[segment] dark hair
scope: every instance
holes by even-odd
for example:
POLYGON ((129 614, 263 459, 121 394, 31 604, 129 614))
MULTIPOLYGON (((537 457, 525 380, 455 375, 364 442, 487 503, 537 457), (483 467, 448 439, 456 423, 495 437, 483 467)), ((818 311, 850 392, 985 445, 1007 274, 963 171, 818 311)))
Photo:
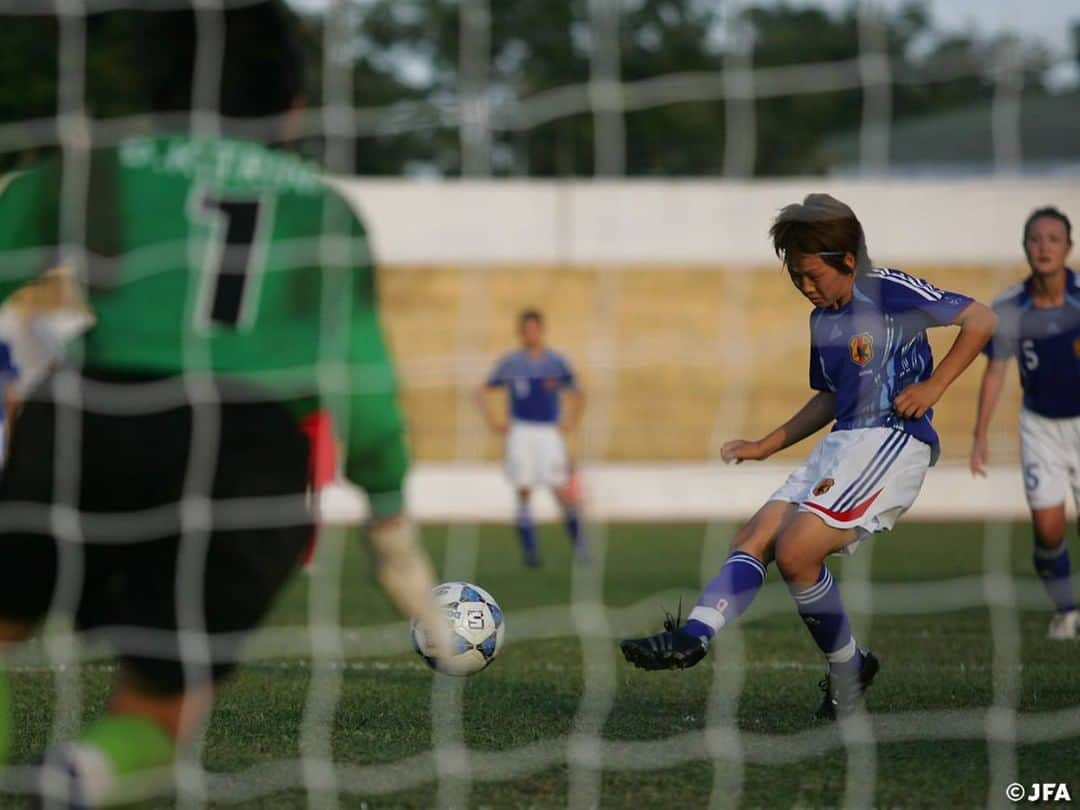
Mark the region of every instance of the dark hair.
POLYGON ((523 327, 528 321, 536 321, 538 324, 543 325, 544 319, 541 311, 535 308, 528 308, 519 313, 518 322, 519 329, 523 327))
POLYGON ((865 236, 861 224, 849 206, 827 194, 808 194, 801 203, 790 204, 781 209, 769 231, 776 254, 789 269, 800 256, 819 255, 825 263, 844 273, 852 273, 851 269, 843 262, 844 254, 851 253, 855 258, 857 272, 868 270, 872 266, 867 251, 865 236))
POLYGON ((1066 230, 1067 240, 1071 245, 1071 223, 1068 217, 1064 213, 1054 206, 1046 206, 1035 210, 1031 213, 1024 224, 1022 244, 1026 243, 1031 225, 1037 220, 1043 218, 1048 218, 1056 220, 1062 223, 1066 230))
POLYGON ((303 57, 298 34, 298 19, 278 0, 264 0, 251 4, 201 12, 210 24, 222 26, 219 34, 208 33, 193 9, 147 12, 142 34, 142 68, 151 109, 156 113, 191 111, 200 40, 220 43, 223 50, 219 58, 218 112, 226 117, 243 118, 267 117, 285 113, 302 94, 304 84, 303 57))

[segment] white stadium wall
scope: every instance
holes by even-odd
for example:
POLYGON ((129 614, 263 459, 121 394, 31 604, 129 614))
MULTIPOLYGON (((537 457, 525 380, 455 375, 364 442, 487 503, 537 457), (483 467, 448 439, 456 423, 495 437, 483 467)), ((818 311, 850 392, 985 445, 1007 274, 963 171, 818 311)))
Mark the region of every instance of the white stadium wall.
MULTIPOLYGON (((397 265, 453 265, 610 266, 611 273, 632 265, 672 266, 703 265, 753 269, 777 268, 765 232, 777 209, 814 191, 826 191, 852 204, 867 229, 872 260, 881 265, 1014 264, 1020 262, 1020 225, 1031 209, 1052 203, 1080 218, 1080 184, 1068 179, 1001 179, 932 181, 806 179, 770 182, 658 181, 459 181, 437 182, 348 179, 336 181, 367 223, 379 262, 388 273, 397 265)), ((656 465, 585 464, 584 475, 591 517, 600 520, 690 520, 735 519, 747 517, 784 478, 790 463, 731 466, 716 464, 656 465)), ((411 508, 422 521, 504 521, 512 515, 512 495, 495 464, 429 464, 416 465, 410 483, 411 508)), ((932 470, 911 518, 1023 518, 1026 514, 1018 470, 1012 464, 995 467, 988 479, 973 479, 964 467, 953 463, 932 470)), ((332 521, 355 521, 366 513, 362 497, 348 486, 338 486, 324 496, 325 517, 332 521)), ((554 502, 544 496, 538 506, 543 519, 557 518, 554 502)))
POLYGON ((870 236, 871 257, 880 264, 1015 262, 1018 258, 1020 225, 1032 209, 1052 203, 1080 218, 1080 184, 1074 179, 1042 179, 867 181, 817 179, 743 182, 599 181, 548 182, 532 181, 487 181, 410 182, 363 179, 344 180, 339 186, 368 222, 379 260, 387 265, 435 263, 479 264, 512 263, 575 265, 602 263, 776 265, 766 238, 767 226, 779 208, 816 190, 831 193, 853 206, 870 236))

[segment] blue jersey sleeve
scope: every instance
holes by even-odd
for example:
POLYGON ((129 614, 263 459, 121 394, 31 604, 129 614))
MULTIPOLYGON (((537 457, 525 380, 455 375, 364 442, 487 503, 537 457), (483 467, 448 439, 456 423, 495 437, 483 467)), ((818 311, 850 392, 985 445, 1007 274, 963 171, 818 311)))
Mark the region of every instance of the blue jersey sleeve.
POLYGON ((900 316, 914 328, 920 329, 951 324, 974 301, 971 297, 939 288, 926 280, 914 277, 900 271, 891 270, 879 271, 875 270, 870 273, 881 279, 881 303, 884 312, 900 316))
POLYGON ((494 367, 488 377, 486 383, 487 387, 498 387, 507 385, 509 382, 509 378, 507 374, 508 361, 505 356, 499 360, 494 367))
POLYGON ((564 357, 558 356, 558 366, 559 372, 558 379, 558 383, 561 388, 573 390, 576 389, 576 380, 572 369, 564 357))

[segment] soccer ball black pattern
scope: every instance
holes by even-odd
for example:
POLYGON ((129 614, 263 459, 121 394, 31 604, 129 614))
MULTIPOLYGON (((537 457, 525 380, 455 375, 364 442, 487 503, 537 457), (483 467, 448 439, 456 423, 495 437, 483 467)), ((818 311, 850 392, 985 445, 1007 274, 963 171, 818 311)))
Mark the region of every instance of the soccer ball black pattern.
POLYGON ((501 648, 505 630, 503 613, 494 598, 484 589, 468 582, 448 582, 437 586, 433 592, 433 598, 442 607, 452 634, 452 653, 448 658, 438 659, 431 655, 422 627, 413 621, 411 632, 414 647, 423 660, 433 669, 441 673, 456 676, 469 676, 486 668, 497 655, 501 648))

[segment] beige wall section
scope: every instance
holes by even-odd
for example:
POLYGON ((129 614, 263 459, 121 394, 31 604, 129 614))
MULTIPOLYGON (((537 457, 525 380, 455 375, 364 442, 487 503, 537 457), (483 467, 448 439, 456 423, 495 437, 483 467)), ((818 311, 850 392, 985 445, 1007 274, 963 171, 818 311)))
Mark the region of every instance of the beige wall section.
MULTIPOLYGON (((588 389, 610 372, 615 385, 611 396, 591 399, 593 425, 611 425, 610 438, 589 446, 602 447, 603 461, 699 461, 715 456, 723 439, 759 436, 784 420, 808 398, 808 306, 774 265, 757 269, 692 266, 527 266, 510 264, 481 266, 396 265, 385 267, 379 278, 382 311, 401 373, 403 396, 415 457, 427 461, 498 458, 499 442, 484 432, 469 398, 500 354, 516 346, 515 316, 525 306, 538 306, 547 314, 550 345, 568 354, 588 389)), ((968 451, 983 360, 979 359, 946 395, 935 416, 946 460, 964 461, 968 451)), ((1025 273, 1022 264, 985 266, 909 265, 902 269, 986 301, 1025 273)), ((1014 427, 1019 399, 1016 370, 1012 371, 994 424, 993 457, 998 462, 1014 461, 1017 455, 1014 427)), ((948 328, 931 330, 936 357, 941 357, 957 330, 948 328)), ((785 458, 804 456, 806 446, 786 450, 785 458)))

